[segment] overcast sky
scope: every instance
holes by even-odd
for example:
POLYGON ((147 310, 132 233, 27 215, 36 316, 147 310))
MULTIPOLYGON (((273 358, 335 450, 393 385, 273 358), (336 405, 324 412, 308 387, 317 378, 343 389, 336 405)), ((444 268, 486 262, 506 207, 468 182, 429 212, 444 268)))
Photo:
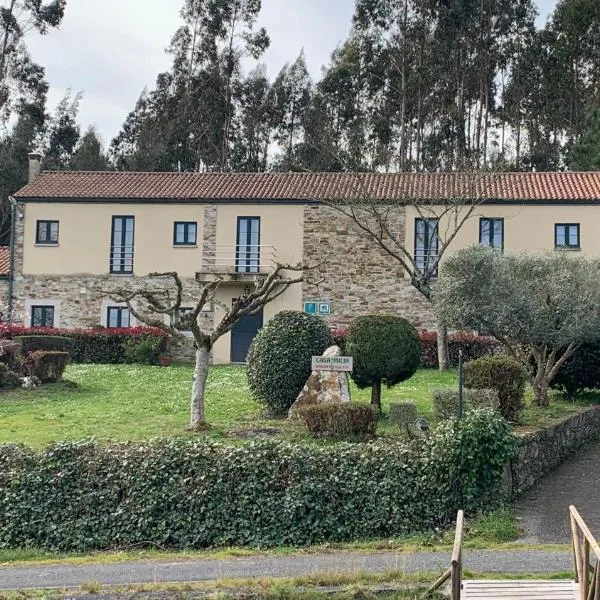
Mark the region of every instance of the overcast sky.
MULTIPOLYGON (((74 92, 83 91, 80 116, 83 127, 94 124, 107 144, 117 132, 145 86, 152 88, 157 74, 168 68, 170 61, 164 51, 180 22, 178 13, 183 0, 68 0, 66 15, 60 29, 43 37, 33 36, 27 41, 34 59, 45 67, 51 87, 49 98, 50 107, 54 107, 70 86, 74 92)), ((328 63, 331 52, 348 34, 355 0, 263 0, 261 19, 271 38, 271 46, 262 59, 267 65, 269 76, 273 78, 286 62, 293 61, 303 47, 312 78, 318 78, 323 65, 328 63)), ((536 0, 540 13, 539 23, 543 23, 557 0, 536 0)))

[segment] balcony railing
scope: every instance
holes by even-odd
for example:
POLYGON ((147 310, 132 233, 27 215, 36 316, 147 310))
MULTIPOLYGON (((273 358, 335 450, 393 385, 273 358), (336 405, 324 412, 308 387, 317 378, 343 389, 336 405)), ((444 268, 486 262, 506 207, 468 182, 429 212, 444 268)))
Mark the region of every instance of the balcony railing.
POLYGON ((120 245, 116 246, 112 246, 110 250, 110 273, 117 274, 129 274, 133 273, 133 269, 134 249, 133 245, 120 245))
POLYGON ((224 276, 232 280, 251 278, 258 275, 265 275, 272 271, 277 262, 277 252, 275 247, 270 245, 216 245, 214 250, 205 250, 203 255, 202 272, 198 275, 204 277, 210 275, 224 276))

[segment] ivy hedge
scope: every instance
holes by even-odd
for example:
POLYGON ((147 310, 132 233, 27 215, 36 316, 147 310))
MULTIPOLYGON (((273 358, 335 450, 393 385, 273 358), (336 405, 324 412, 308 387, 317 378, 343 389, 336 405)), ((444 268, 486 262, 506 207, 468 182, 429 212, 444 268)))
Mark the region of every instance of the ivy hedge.
POLYGON ((34 547, 56 551, 93 551, 135 545, 157 545, 170 548, 201 548, 235 545, 257 547, 310 544, 396 536, 407 532, 428 530, 449 525, 460 507, 472 514, 499 501, 504 465, 514 451, 514 440, 505 421, 490 410, 472 411, 463 421, 443 421, 424 441, 356 444, 342 443, 321 447, 268 440, 252 442, 242 446, 226 445, 204 440, 173 439, 115 445, 100 445, 94 442, 57 444, 38 452, 23 446, 0 445, 0 547, 34 547))
POLYGON ((32 328, 16 325, 0 324, 0 339, 32 338, 49 337, 49 344, 56 340, 56 335, 71 339, 68 349, 71 362, 82 363, 106 363, 115 364, 131 362, 132 347, 141 344, 152 346, 152 350, 156 355, 165 351, 167 344, 167 334, 162 330, 157 328, 143 327, 121 328, 69 329, 61 329, 44 327, 32 328))

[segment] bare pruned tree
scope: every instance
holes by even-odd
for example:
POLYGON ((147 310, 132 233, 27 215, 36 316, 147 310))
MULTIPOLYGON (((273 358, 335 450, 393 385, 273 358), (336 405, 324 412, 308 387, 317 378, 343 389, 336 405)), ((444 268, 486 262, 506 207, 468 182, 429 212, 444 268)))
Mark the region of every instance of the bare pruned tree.
MULTIPOLYGON (((345 216, 372 242, 399 263, 411 284, 428 302, 432 303, 440 263, 449 247, 465 224, 474 214, 477 208, 485 199, 484 174, 473 171, 440 174, 399 174, 399 183, 393 193, 387 194, 379 190, 376 181, 378 173, 349 173, 345 175, 343 189, 333 190, 323 202, 345 216), (415 240, 411 240, 407 235, 407 226, 409 214, 418 219, 414 231, 415 240), (432 191, 426 179, 432 177, 441 178, 442 186, 432 191)), ((438 321, 438 354, 440 371, 449 368, 448 340, 447 329, 444 323, 438 321)))
POLYGON ((191 397, 190 420, 190 429, 196 429, 205 425, 205 389, 209 370, 211 353, 216 341, 229 331, 244 317, 255 314, 263 307, 280 296, 291 286, 303 282, 307 268, 302 265, 289 265, 276 263, 268 274, 257 276, 250 285, 250 290, 231 302, 230 306, 219 305, 226 311, 223 317, 218 323, 212 323, 210 327, 202 327, 199 321, 201 314, 207 305, 215 306, 217 291, 223 282, 223 278, 216 276, 214 280, 206 282, 198 282, 198 292, 193 301, 193 307, 191 311, 183 313, 181 309, 184 296, 184 286, 181 278, 177 272, 153 273, 149 274, 146 282, 130 289, 119 289, 105 292, 113 301, 124 303, 135 318, 146 325, 159 328, 176 337, 181 336, 181 330, 191 330, 194 340, 196 349, 194 378, 191 397))

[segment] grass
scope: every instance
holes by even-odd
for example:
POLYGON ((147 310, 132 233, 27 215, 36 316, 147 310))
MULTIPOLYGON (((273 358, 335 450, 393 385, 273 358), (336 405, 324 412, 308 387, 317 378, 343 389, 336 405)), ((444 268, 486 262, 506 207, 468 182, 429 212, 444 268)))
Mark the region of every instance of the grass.
MULTIPOLYGON (((100 440, 137 440, 154 437, 192 435, 185 430, 189 417, 189 401, 193 370, 192 366, 178 365, 168 368, 134 365, 69 365, 65 375, 67 381, 29 391, 17 390, 0 394, 0 443, 24 442, 38 448, 54 441, 77 440, 94 437, 100 440)), ((261 417, 264 408, 252 399, 246 384, 244 368, 233 366, 214 366, 210 371, 206 396, 206 413, 213 437, 222 437, 227 431, 269 426, 286 429, 288 425, 281 421, 268 421, 261 417)), ((384 410, 394 400, 413 400, 425 418, 431 418, 430 392, 435 387, 455 384, 456 374, 422 370, 418 372, 412 379, 383 393, 384 410)), ((369 390, 358 390, 353 386, 353 399, 369 402, 369 390)))
MULTIPOLYGON (((0 394, 0 443, 26 443, 40 448, 52 442, 80 440, 94 437, 99 440, 132 441, 156 437, 199 435, 186 431, 189 414, 189 399, 193 373, 192 366, 181 365, 165 368, 137 365, 70 365, 66 372, 66 381, 29 391, 16 390, 0 394)), ((208 435, 217 439, 242 439, 256 434, 256 430, 271 429, 283 437, 294 440, 307 438, 304 428, 284 420, 272 421, 263 416, 263 407, 252 399, 246 384, 244 367, 216 366, 210 370, 206 396, 206 417, 211 426, 208 435)), ((398 431, 387 421, 386 414, 391 401, 414 401, 420 416, 432 421, 431 393, 434 388, 456 386, 458 380, 454 371, 442 373, 435 370, 420 370, 409 380, 390 389, 384 388, 382 401, 384 414, 378 431, 381 435, 394 436, 398 431)), ((526 408, 522 424, 525 429, 552 423, 581 410, 581 403, 575 404, 555 396, 548 408, 526 408)), ((352 384, 353 401, 370 402, 370 389, 359 390, 352 384)), ((598 403, 599 394, 586 394, 582 396, 582 404, 598 403)))

